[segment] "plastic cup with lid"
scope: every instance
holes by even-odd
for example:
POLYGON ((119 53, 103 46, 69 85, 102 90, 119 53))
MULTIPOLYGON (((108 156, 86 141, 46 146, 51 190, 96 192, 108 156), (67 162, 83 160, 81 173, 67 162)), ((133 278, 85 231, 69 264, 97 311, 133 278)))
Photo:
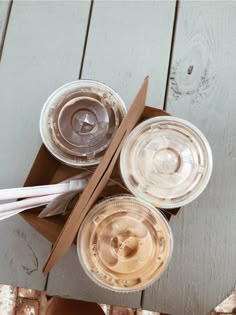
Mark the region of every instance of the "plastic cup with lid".
POLYGON ((40 120, 40 129, 42 140, 49 151, 58 159, 62 162, 72 167, 89 166, 93 166, 99 163, 111 141, 123 118, 126 113, 126 108, 122 99, 113 89, 102 83, 90 80, 77 80, 64 85, 55 91, 47 100, 42 110, 40 120))
POLYGON ((199 196, 206 187, 211 175, 212 169, 212 153, 207 140, 201 131, 192 124, 185 120, 170 116, 163 116, 149 119, 143 122, 134 129, 127 138, 121 151, 120 166, 122 177, 128 189, 136 196, 149 202, 159 208, 169 209, 180 207, 189 203, 199 196))
POLYGON ((121 195, 106 199, 94 206, 85 218, 79 230, 77 241, 77 251, 80 262, 87 275, 95 282, 102 287, 118 292, 132 292, 141 290, 150 285, 157 280, 166 268, 172 255, 173 241, 172 233, 168 223, 162 213, 150 204, 131 195, 121 195))

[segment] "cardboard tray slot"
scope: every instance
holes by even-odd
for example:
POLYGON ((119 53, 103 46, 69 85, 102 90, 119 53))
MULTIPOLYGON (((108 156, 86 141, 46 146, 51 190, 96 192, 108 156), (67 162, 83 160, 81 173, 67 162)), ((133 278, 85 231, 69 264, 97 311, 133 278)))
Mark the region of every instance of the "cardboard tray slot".
MULTIPOLYGON (((70 167, 63 164, 50 154, 44 145, 42 144, 27 178, 25 182, 24 186, 30 186, 52 184, 65 180, 66 178, 74 176, 84 171, 84 169, 70 167)), ((24 212, 20 214, 23 219, 28 222, 31 226, 52 243, 54 243, 58 237, 66 221, 66 216, 57 216, 46 218, 38 218, 38 215, 43 208, 44 207, 39 207, 24 212)), ((165 116, 170 114, 162 110, 146 106, 140 121, 157 116, 165 116)), ((102 193, 102 196, 109 196, 122 193, 128 193, 126 189, 118 186, 113 186, 111 187, 106 187, 102 193)), ((112 173, 111 178, 119 182, 123 185, 119 170, 119 163, 118 161, 112 173)), ((172 214, 176 214, 179 210, 179 208, 166 211, 165 214, 169 220, 172 214)), ((94 169, 90 168, 89 170, 93 171, 94 169)))

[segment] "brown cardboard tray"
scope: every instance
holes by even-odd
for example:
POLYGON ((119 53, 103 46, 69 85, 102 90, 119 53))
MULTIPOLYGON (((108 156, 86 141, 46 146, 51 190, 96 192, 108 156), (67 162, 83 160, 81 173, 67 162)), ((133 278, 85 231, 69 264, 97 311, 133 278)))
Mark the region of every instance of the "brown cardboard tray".
MULTIPOLYGON (((64 165, 48 152, 45 146, 42 144, 27 178, 25 182, 24 186, 28 186, 43 185, 57 183, 67 178, 78 174, 84 171, 84 169, 74 168, 64 165)), ((31 226, 52 243, 56 241, 66 221, 66 217, 60 216, 56 216, 48 218, 38 218, 38 215, 43 208, 42 206, 28 211, 21 213, 21 217, 28 222, 31 226)), ((106 196, 122 193, 128 193, 124 186, 120 177, 119 168, 119 162, 117 162, 114 170, 113 170, 111 178, 116 181, 120 182, 121 186, 106 187, 101 195, 106 196)), ((168 113, 162 110, 146 106, 140 121, 157 116, 169 115, 168 113)), ((179 209, 171 210, 171 214, 176 214, 179 209)), ((170 218, 170 213, 166 213, 166 217, 170 218)), ((94 169, 90 169, 91 173, 94 169)))

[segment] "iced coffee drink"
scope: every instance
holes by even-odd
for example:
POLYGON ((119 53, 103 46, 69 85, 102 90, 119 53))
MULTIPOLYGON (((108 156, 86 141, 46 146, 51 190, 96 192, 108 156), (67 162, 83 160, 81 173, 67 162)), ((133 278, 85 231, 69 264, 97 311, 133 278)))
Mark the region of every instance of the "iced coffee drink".
POLYGON ((126 292, 130 292, 143 289, 159 277, 168 264, 172 253, 173 242, 171 230, 168 223, 160 211, 149 204, 134 197, 129 195, 123 195, 106 199, 94 207, 86 217, 79 231, 77 242, 78 255, 81 263, 86 273, 98 284, 104 287, 115 291, 126 292))
POLYGON ((100 161, 109 145, 125 114, 126 110, 124 103, 118 94, 109 87, 101 83, 89 80, 79 80, 67 84, 58 89, 49 97, 44 106, 41 113, 40 124, 40 130, 43 141, 50 152, 58 159, 67 165, 76 167, 97 165, 100 161))

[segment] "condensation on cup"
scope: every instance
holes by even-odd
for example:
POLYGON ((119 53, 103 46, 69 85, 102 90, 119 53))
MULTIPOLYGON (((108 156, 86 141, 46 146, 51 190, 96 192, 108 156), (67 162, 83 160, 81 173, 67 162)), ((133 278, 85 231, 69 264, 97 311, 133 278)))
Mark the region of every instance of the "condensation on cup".
POLYGON ((168 223, 160 211, 148 203, 130 195, 121 195, 106 199, 94 206, 85 218, 80 228, 77 239, 77 246, 78 256, 82 266, 89 277, 99 285, 110 290, 118 292, 132 292, 140 290, 148 286, 158 279, 169 263, 172 254, 173 244, 173 239, 171 230, 168 223))
POLYGON ((199 196, 205 188, 210 178, 212 170, 212 153, 207 140, 200 130, 190 123, 182 119, 170 116, 163 116, 149 119, 137 126, 130 134, 126 140, 122 149, 120 160, 120 168, 123 179, 128 189, 136 196, 151 203, 155 206, 160 208, 167 209, 176 208, 187 204, 199 196))
POLYGON ((47 100, 42 110, 40 120, 40 131, 43 142, 49 151, 58 159, 64 163, 72 167, 89 166, 97 165, 100 161, 109 145, 126 112, 126 108, 124 103, 120 96, 111 88, 99 82, 88 80, 77 80, 64 85, 55 91, 47 100))

